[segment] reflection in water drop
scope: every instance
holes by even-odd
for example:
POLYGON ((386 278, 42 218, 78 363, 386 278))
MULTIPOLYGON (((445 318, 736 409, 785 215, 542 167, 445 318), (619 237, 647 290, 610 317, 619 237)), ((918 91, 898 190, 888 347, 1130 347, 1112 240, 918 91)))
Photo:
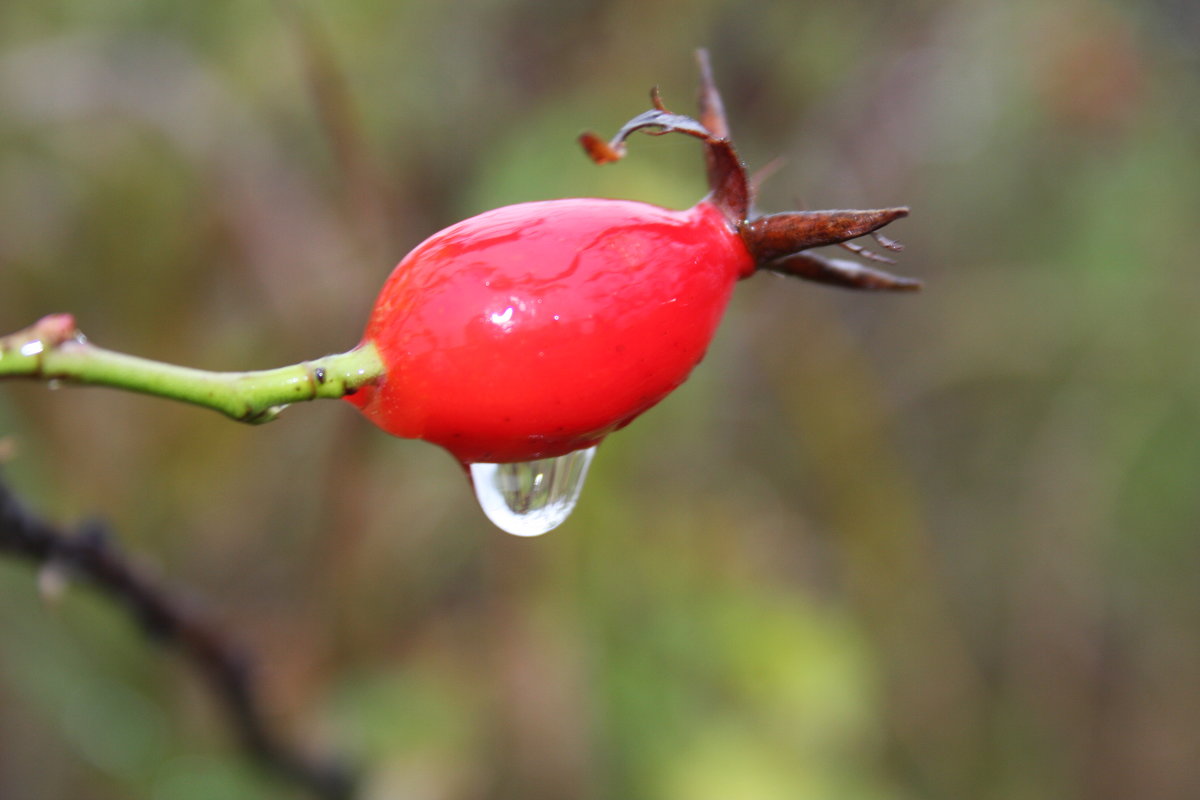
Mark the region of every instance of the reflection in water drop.
POLYGON ((537 536, 556 528, 566 520, 575 506, 597 447, 593 446, 558 457, 518 463, 470 463, 470 474, 477 498, 484 512, 493 523, 506 532, 520 536, 537 536))

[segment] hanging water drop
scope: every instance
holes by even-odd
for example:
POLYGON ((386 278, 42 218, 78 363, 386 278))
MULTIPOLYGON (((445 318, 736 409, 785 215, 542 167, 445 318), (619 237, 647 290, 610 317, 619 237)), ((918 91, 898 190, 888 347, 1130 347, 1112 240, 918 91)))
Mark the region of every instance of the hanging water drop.
POLYGON ((556 528, 566 520, 574 509, 596 450, 595 446, 557 457, 517 463, 470 463, 470 475, 478 501, 485 514, 496 526, 509 533, 520 536, 538 536, 556 528))

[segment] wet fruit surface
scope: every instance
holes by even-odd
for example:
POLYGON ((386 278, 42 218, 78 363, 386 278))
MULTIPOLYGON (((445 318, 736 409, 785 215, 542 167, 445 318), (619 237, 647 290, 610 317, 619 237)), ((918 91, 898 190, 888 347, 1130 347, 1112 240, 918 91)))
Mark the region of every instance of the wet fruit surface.
POLYGON ((524 461, 558 455, 590 446, 652 406, 681 383, 704 355, 737 279, 753 273, 756 264, 728 218, 706 201, 687 211, 673 211, 631 201, 572 199, 514 205, 488 212, 451 226, 422 243, 399 264, 382 289, 364 336, 376 346, 387 370, 385 379, 347 398, 382 428, 397 436, 423 439, 445 447, 463 463, 524 461))

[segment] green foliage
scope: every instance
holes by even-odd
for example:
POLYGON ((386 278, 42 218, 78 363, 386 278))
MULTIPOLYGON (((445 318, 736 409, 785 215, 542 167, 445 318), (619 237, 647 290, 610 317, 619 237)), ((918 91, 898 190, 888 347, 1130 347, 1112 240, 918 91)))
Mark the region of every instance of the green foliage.
MULTIPOLYGON (((261 681, 278 721, 306 743, 347 751, 370 769, 366 796, 608 800, 1188 797, 1200 795, 1194 676, 1200 673, 1198 441, 1194 219, 1200 206, 1195 15, 1182 3, 768 2, 639 2, 71 3, 18 0, 0 5, 0 331, 14 330, 51 311, 72 311, 93 338, 118 350, 214 369, 251 369, 349 349, 389 268, 422 237, 484 207, 570 194, 624 196, 680 207, 703 190, 698 147, 638 138, 620 165, 592 167, 572 139, 583 128, 611 134, 659 83, 668 107, 691 110, 694 46, 708 44, 743 155, 755 170, 778 154, 787 160, 760 192, 763 210, 912 205, 893 235, 907 244, 901 271, 927 280, 920 297, 857 297, 761 275, 741 286, 724 329, 689 385, 601 447, 575 519, 540 541, 516 541, 492 529, 474 507, 459 468, 429 446, 386 439, 336 403, 299 410, 262 429, 240 428, 206 412, 98 390, 0 386, 0 439, 16 449, 4 472, 31 503, 60 521, 96 513, 170 582, 187 587, 262 657, 261 681)), ((153 800, 289 796, 246 767, 188 671, 139 639, 118 613, 80 587, 45 608, 29 569, 0 564, 0 797, 153 800)))

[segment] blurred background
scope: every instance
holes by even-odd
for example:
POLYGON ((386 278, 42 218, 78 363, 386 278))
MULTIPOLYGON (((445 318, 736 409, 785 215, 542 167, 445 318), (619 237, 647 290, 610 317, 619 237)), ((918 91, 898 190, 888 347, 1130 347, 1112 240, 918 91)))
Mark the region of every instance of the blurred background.
MULTIPOLYGON (((298 407, 264 428, 237 426, 211 412, 106 390, 7 383, 0 388, 4 475, 32 508, 64 524, 100 516, 147 569, 189 594, 256 654, 273 721, 313 750, 341 753, 365 769, 363 797, 442 800, 790 800, 1196 798, 1200 793, 1200 368, 1188 345, 1200 336, 1200 271, 1195 232, 1200 199, 1200 7, 1186 0, 1015 2, 497 0, 316 3, 77 3, 12 0, 0 6, 0 331, 11 332, 52 311, 71 311, 100 346, 214 370, 270 367, 354 345, 377 288, 403 253, 442 226, 501 204, 568 196, 614 196, 686 208, 704 192, 699 147, 683 137, 636 138, 622 164, 595 168, 573 140, 586 127, 607 135, 646 106, 652 84, 680 112, 694 107, 694 47, 709 46, 740 150, 753 169, 784 159, 759 196, 762 209, 912 206, 913 216, 886 231, 908 245, 897 271, 926 280, 922 295, 864 296, 762 274, 741 284, 710 355, 681 390, 602 446, 575 517, 543 539, 519 540, 488 525, 455 463, 435 447, 383 436, 339 402, 298 407)), ((28 564, 0 562, 0 797, 180 800, 301 797, 248 767, 193 672, 174 655, 148 645, 113 605, 82 587, 44 604, 28 564)))

